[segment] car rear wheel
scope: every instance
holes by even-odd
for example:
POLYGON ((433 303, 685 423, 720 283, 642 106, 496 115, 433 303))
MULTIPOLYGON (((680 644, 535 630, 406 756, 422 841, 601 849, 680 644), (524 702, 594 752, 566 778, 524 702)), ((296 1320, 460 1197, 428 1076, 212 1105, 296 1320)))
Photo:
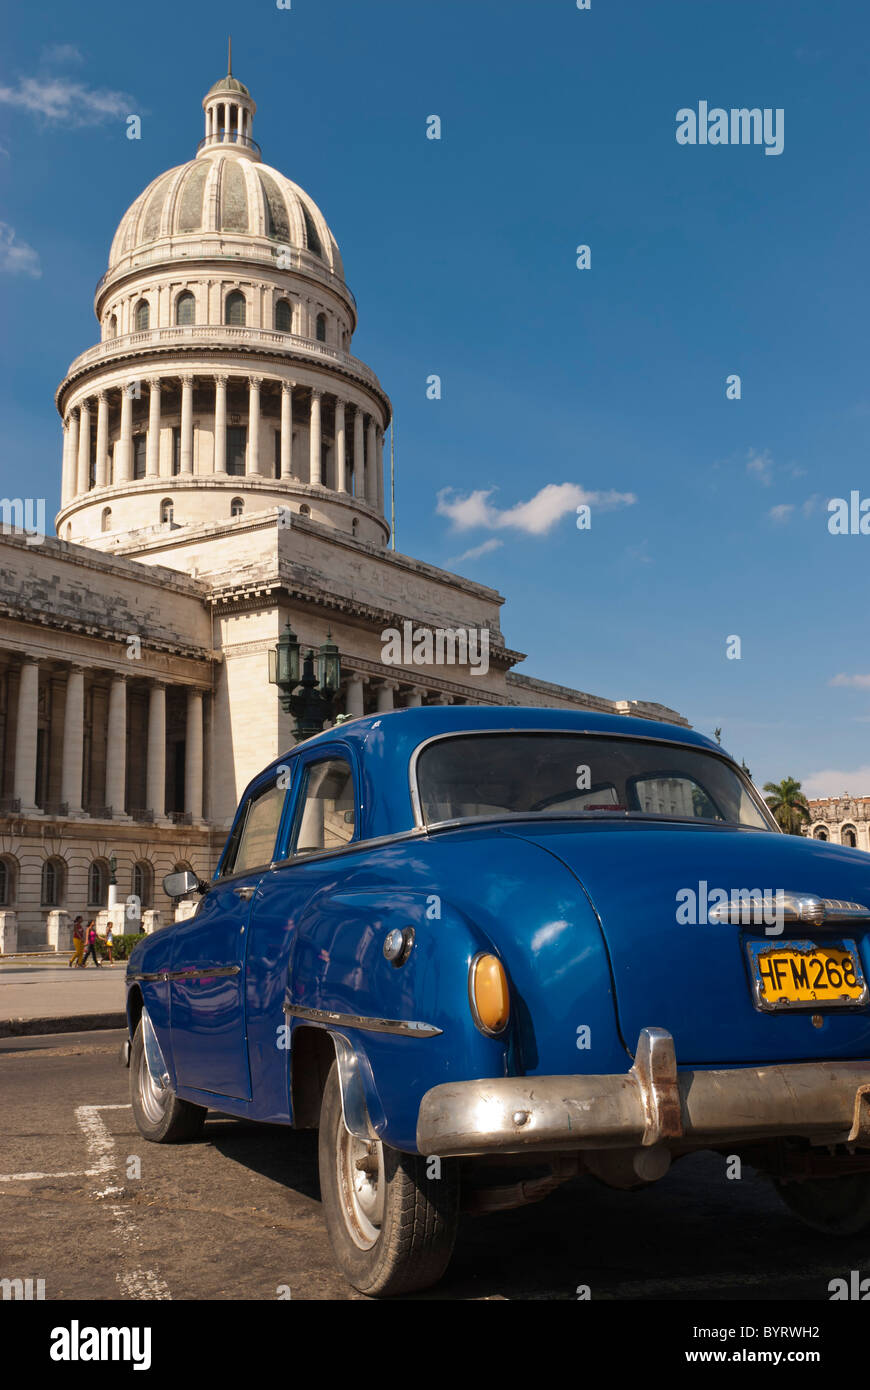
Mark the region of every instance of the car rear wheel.
POLYGON ((405 1153, 376 1140, 369 1142, 352 1137, 344 1123, 337 1063, 333 1063, 324 1089, 319 1130, 319 1165, 321 1192, 327 1228, 336 1261, 348 1282, 365 1294, 385 1296, 408 1293, 436 1284, 448 1266, 455 1240, 459 1208, 458 1170, 455 1161, 441 1160, 439 1176, 426 1177, 430 1159, 405 1153))
POLYGON ((870 1173, 858 1173, 818 1179, 778 1184, 779 1194, 786 1205, 810 1227, 828 1234, 850 1235, 859 1233, 870 1226, 870 1173))
POLYGON ((132 1044, 130 1059, 130 1089, 133 1114, 140 1133, 151 1142, 162 1143, 182 1142, 197 1138, 201 1133, 207 1112, 205 1108, 177 1098, 168 1087, 162 1088, 153 1080, 146 1059, 142 1023, 140 1019, 132 1044))

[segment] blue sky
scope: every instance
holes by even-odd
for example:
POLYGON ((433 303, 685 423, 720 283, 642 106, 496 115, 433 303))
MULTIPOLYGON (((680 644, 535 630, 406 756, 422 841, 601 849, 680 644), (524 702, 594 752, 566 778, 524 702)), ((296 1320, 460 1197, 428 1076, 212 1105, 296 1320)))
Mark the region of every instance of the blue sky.
POLYGON ((312 193, 336 233, 361 313, 353 350, 376 369, 397 411, 399 549, 497 587, 507 598, 501 621, 508 645, 529 653, 522 670, 608 697, 660 700, 747 760, 757 782, 794 775, 814 794, 870 793, 870 675, 865 594, 870 536, 829 534, 827 499, 870 494, 868 376, 868 10, 855 0, 734 0, 728 5, 685 0, 593 0, 588 12, 567 0, 292 0, 292 7, 150 3, 144 11, 98 0, 76 9, 50 2, 7 10, 0 79, 0 292, 4 325, 0 395, 5 439, 2 492, 21 493, 21 474, 54 512, 60 493, 60 430, 52 395, 70 360, 97 338, 91 298, 120 215, 153 176, 191 157, 202 132, 201 95, 225 70, 226 32, 233 32, 234 69, 259 103, 254 132, 268 160, 312 193), (678 145, 676 111, 699 105, 783 109, 784 151, 769 157, 762 146, 678 145), (577 530, 574 501, 591 493, 592 528, 577 530), (125 138, 128 113, 142 115, 142 140, 125 138), (741 375, 742 399, 726 400, 726 377, 741 375), (442 140, 426 139, 426 118, 441 116, 442 140), (591 246, 591 269, 577 270, 575 247, 591 246), (426 399, 429 375, 442 377, 442 399, 426 399), (726 638, 741 637, 741 660, 726 659, 726 638))

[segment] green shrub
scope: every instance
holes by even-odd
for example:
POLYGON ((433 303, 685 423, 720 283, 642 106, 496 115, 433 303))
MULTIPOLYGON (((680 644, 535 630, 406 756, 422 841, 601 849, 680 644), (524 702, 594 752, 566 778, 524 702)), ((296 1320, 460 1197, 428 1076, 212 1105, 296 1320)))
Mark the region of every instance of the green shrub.
MULTIPOLYGON (((113 941, 113 960, 118 961, 127 960, 135 945, 144 937, 145 933, 115 935, 113 941)), ((104 960, 107 955, 105 942, 101 941, 102 953, 104 960)))

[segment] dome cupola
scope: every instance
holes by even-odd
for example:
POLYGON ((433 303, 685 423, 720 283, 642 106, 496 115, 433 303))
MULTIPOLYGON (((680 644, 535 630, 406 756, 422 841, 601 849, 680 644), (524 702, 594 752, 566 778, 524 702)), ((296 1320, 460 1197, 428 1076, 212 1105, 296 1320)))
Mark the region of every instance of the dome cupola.
POLYGON ((259 147, 252 137, 252 127, 256 106, 246 86, 232 75, 232 48, 230 38, 228 44, 228 73, 210 88, 202 103, 205 119, 205 133, 198 150, 198 155, 208 155, 217 150, 223 153, 245 152, 248 158, 259 161, 261 157, 259 147))
POLYGON ((335 237, 318 206, 300 186, 264 161, 251 133, 256 106, 247 87, 232 75, 230 50, 227 72, 202 99, 206 130, 194 158, 157 176, 133 202, 120 221, 94 301, 101 340, 74 360, 56 395, 65 430, 62 505, 56 523, 60 537, 120 553, 143 554, 169 529, 238 523, 253 511, 281 505, 371 544, 385 545, 389 535, 384 506, 383 447, 391 406, 374 372, 349 351, 358 316, 335 237))

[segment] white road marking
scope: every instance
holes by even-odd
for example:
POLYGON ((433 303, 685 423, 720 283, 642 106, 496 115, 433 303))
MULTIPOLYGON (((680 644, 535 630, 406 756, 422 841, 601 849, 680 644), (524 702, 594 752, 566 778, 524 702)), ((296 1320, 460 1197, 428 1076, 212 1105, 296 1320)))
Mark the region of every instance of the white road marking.
MULTIPOLYGON (((108 1176, 115 1168, 114 1140, 99 1111, 129 1109, 130 1105, 77 1106, 76 1118, 84 1133, 91 1163, 88 1176, 108 1176)), ((116 1280, 126 1297, 134 1299, 171 1300, 171 1294, 167 1284, 153 1270, 137 1267, 116 1273, 116 1280)), ((133 1252, 142 1245, 141 1235, 126 1206, 119 1201, 112 1201, 109 1206, 113 1219, 114 1231, 120 1251, 133 1252)), ((118 1196, 124 1189, 109 1183, 104 1189, 93 1194, 98 1199, 118 1196)))
MULTIPOLYGON (((58 1178, 107 1177, 116 1170, 115 1141, 99 1111, 130 1109, 130 1104, 78 1106, 75 1111, 76 1120, 84 1135, 89 1164, 85 1169, 55 1173, 23 1173, 0 1175, 0 1182, 33 1181, 58 1178)), ((153 1270, 137 1267, 116 1273, 116 1279, 125 1297, 141 1300, 171 1300, 172 1295, 167 1284, 153 1270)), ((116 1240, 120 1250, 128 1253, 142 1247, 141 1235, 127 1208, 118 1199, 109 1203, 116 1240)), ((125 1189, 110 1183, 92 1194, 96 1199, 119 1198, 125 1189)))

